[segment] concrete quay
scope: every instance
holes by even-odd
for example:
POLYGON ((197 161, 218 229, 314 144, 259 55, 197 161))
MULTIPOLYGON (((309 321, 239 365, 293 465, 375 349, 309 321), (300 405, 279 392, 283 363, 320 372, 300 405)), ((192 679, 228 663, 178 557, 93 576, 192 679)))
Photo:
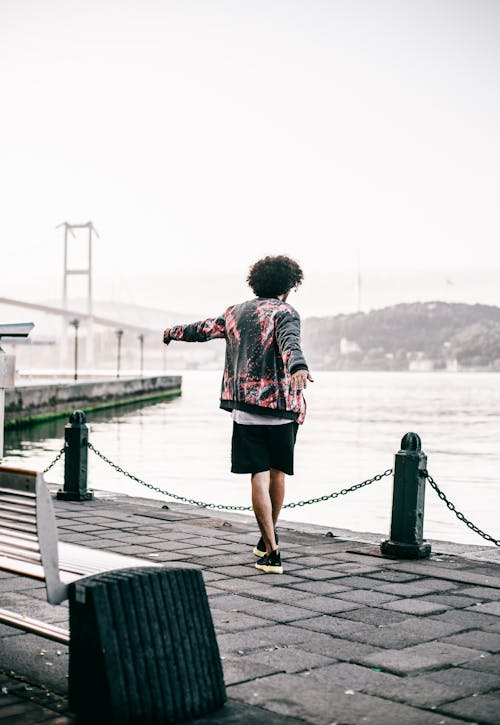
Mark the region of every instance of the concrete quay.
MULTIPOLYGON (((253 517, 204 510, 174 503, 98 493, 94 501, 82 503, 54 501, 61 540, 133 555, 171 566, 202 568, 223 663, 228 701, 223 709, 195 723, 274 725, 308 723, 323 725, 446 725, 459 724, 500 725, 500 554, 497 548, 434 542, 430 560, 402 561, 381 557, 377 544, 384 536, 283 522, 279 530, 285 574, 267 575, 255 570, 252 549, 258 537, 253 517)), ((66 725, 75 722, 66 702, 67 652, 63 646, 0 625, 0 720, 5 723, 66 725)), ((2 606, 66 626, 68 607, 47 605, 42 584, 2 572, 0 576, 0 598, 2 606)))
POLYGON ((69 416, 74 410, 79 409, 86 411, 100 410, 120 405, 157 400, 173 397, 181 394, 182 377, 177 375, 160 375, 153 376, 95 379, 77 381, 55 382, 31 385, 20 385, 5 392, 5 428, 11 428, 69 416))

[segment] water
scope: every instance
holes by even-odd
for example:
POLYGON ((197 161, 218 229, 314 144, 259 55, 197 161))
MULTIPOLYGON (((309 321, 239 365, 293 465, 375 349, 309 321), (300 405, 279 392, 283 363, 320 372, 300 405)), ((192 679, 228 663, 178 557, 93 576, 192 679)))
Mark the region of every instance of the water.
MULTIPOLYGON (((431 475, 460 511, 490 535, 500 539, 500 505, 498 496, 500 476, 500 375, 484 373, 424 373, 318 372, 307 391, 308 413, 305 424, 300 428, 296 449, 296 476, 287 478, 287 501, 296 501, 330 493, 366 479, 393 466, 393 457, 405 432, 414 431, 421 436, 431 475)), ((249 476, 230 474, 229 446, 232 423, 228 414, 218 409, 220 373, 183 371, 183 394, 180 398, 152 405, 128 407, 90 416, 90 441, 102 452, 125 469, 153 485, 187 497, 210 502, 249 505, 249 476)), ((284 512, 283 518, 360 531, 389 534, 392 490, 391 477, 338 499, 284 512)), ((45 468, 62 445, 64 420, 21 431, 6 432, 6 462, 18 462, 37 468, 45 468)), ((426 488, 425 537, 474 544, 487 544, 448 510, 430 487, 426 488)), ((121 475, 89 452, 89 488, 118 491, 132 495, 162 498, 121 475)), ((62 483, 63 469, 61 462, 47 475, 48 481, 62 483)))

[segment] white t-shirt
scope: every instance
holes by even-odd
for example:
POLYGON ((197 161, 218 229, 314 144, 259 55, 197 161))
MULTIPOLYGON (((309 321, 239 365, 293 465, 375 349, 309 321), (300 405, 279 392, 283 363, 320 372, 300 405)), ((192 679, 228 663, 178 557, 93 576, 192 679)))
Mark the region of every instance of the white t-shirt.
POLYGON ((237 409, 233 409, 231 413, 232 419, 236 423, 244 425, 281 425, 293 422, 292 420, 285 418, 271 416, 255 413, 251 413, 237 409))

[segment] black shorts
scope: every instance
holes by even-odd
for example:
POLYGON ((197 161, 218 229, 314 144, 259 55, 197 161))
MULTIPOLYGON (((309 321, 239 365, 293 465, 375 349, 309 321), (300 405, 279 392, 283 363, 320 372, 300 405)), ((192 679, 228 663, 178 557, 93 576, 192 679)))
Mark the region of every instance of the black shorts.
POLYGON ((296 422, 292 421, 288 424, 270 425, 244 425, 233 422, 233 428, 231 454, 231 472, 236 473, 255 473, 269 470, 273 468, 293 476, 294 468, 294 448, 298 427, 296 422))

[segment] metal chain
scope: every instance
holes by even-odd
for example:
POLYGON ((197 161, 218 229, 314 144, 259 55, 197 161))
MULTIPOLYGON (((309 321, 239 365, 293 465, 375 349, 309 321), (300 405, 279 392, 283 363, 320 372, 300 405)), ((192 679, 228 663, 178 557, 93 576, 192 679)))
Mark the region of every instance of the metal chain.
POLYGON ((326 501, 330 499, 335 499, 340 495, 344 495, 362 488, 382 479, 383 478, 392 474, 393 469, 388 469, 381 474, 378 474, 371 478, 347 488, 342 489, 320 497, 302 501, 286 504, 281 508, 293 508, 326 501))
POLYGON ((203 502, 192 499, 169 492, 146 482, 125 470, 121 467, 113 462, 92 445, 89 440, 88 448, 96 454, 100 458, 118 472, 124 475, 134 481, 157 493, 164 495, 184 503, 190 504, 205 508, 224 509, 238 511, 250 511, 252 507, 238 506, 227 506, 203 502))
POLYGON ((43 470, 44 475, 46 473, 54 467, 56 463, 60 460, 64 453, 67 446, 63 446, 51 463, 44 469, 43 470))
MULTIPOLYGON (((181 502, 205 508, 234 511, 252 511, 252 506, 225 505, 205 502, 175 494, 148 483, 125 470, 113 462, 96 448, 88 441, 88 448, 115 470, 139 484, 155 492, 181 502)), ((393 468, 386 470, 382 473, 355 485, 315 498, 286 504, 281 508, 295 508, 336 499, 339 495, 346 495, 380 480, 385 477, 393 474, 393 468)), ((473 531, 496 546, 500 548, 500 540, 496 539, 483 531, 461 513, 442 491, 428 471, 424 469, 422 472, 426 479, 442 501, 446 504, 447 508, 455 514, 458 519, 464 523, 473 531)), ((43 470, 43 474, 49 472, 65 453, 66 446, 63 446, 49 465, 43 470)))
POLYGON ((455 505, 451 502, 449 500, 444 493, 438 486, 426 469, 422 471, 431 486, 436 492, 440 499, 445 502, 447 508, 455 514, 458 519, 464 523, 473 531, 486 540, 494 544, 495 546, 500 547, 500 540, 498 540, 486 533, 465 517, 465 515, 456 509, 455 505))
MULTIPOLYGON (((89 440, 87 445, 90 450, 115 470, 136 482, 155 492, 174 499, 181 502, 201 507, 219 510, 240 511, 252 511, 252 506, 245 506, 227 505, 204 502, 178 495, 167 491, 148 483, 128 472, 118 465, 113 462, 91 444, 89 440)), ((384 473, 378 474, 372 478, 354 485, 349 488, 313 499, 286 504, 282 508, 293 508, 337 498, 340 495, 344 495, 380 480, 384 477, 392 474, 392 469, 387 469, 384 473)))

